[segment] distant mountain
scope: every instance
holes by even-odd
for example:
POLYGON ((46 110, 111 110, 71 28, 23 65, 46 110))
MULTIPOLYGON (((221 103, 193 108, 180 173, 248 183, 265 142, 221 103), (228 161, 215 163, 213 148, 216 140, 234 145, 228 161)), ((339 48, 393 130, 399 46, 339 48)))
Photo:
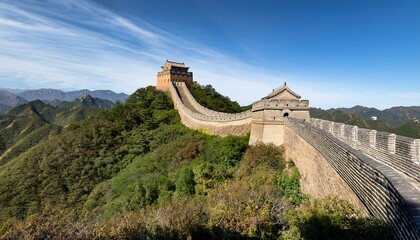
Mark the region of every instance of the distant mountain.
POLYGON ((62 128, 73 122, 77 122, 94 115, 101 109, 109 109, 114 105, 111 101, 95 98, 87 94, 80 99, 69 102, 56 101, 55 107, 40 100, 37 100, 17 106, 6 112, 6 114, 0 117, 0 166, 15 157, 16 157, 38 143, 54 134, 61 132, 62 128))
POLYGON ((392 126, 400 126, 401 124, 405 124, 409 122, 411 122, 415 120, 420 120, 420 106, 403 107, 401 106, 399 107, 393 107, 389 109, 384 110, 381 114, 378 115, 378 119, 383 119, 391 123, 392 126))
POLYGON ((361 106, 355 106, 351 108, 346 108, 330 109, 326 111, 331 112, 329 113, 339 110, 352 114, 355 114, 366 120, 370 120, 373 117, 377 117, 377 119, 388 123, 392 128, 398 127, 411 121, 420 119, 420 106, 402 107, 403 106, 389 108, 381 111, 375 108, 369 108, 361 106))
POLYGON ((63 126, 71 122, 78 121, 93 115, 100 109, 109 109, 114 105, 111 101, 97 98, 95 98, 89 95, 85 95, 80 99, 76 99, 70 102, 62 101, 55 101, 53 105, 45 103, 40 100, 36 100, 23 105, 21 105, 10 110, 6 113, 7 115, 20 116, 25 115, 29 109, 35 113, 40 115, 47 123, 63 126))
POLYGON ((74 101, 72 102, 81 104, 85 107, 96 108, 103 108, 108 109, 112 107, 113 107, 114 103, 113 102, 109 100, 103 99, 96 97, 94 97, 88 94, 85 94, 81 99, 77 99, 74 101))
POLYGON ((391 129, 388 123, 384 122, 385 121, 377 120, 365 119, 356 114, 350 113, 340 110, 324 110, 315 108, 311 108, 310 113, 311 117, 316 118, 328 120, 343 123, 353 125, 364 128, 376 129, 382 131, 390 131, 391 129))
POLYGON ((116 93, 112 91, 108 90, 98 90, 92 91, 84 89, 85 90, 72 91, 68 92, 64 92, 60 90, 52 89, 40 89, 36 90, 27 90, 16 94, 20 97, 29 101, 37 100, 37 99, 45 101, 52 101, 56 100, 63 101, 71 101, 77 98, 81 98, 87 94, 93 97, 104 99, 108 100, 114 103, 118 101, 123 103, 128 97, 128 95, 123 93, 116 93))
POLYGON ((81 104, 85 106, 85 107, 98 108, 103 108, 108 109, 112 107, 113 107, 114 103, 111 101, 94 97, 88 94, 85 95, 79 99, 80 98, 77 98, 70 102, 66 101, 60 101, 56 99, 57 100, 49 101, 46 100, 42 101, 52 106, 62 108, 72 108, 81 104))
POLYGON ((0 114, 6 113, 5 112, 9 109, 15 107, 19 105, 27 103, 27 101, 26 100, 11 93, 6 91, 0 90, 0 114))

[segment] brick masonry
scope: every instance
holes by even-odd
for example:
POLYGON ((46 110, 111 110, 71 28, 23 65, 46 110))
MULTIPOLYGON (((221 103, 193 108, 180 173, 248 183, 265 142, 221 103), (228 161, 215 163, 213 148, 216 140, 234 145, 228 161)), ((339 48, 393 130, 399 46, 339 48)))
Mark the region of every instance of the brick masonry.
POLYGON ((302 190, 314 197, 320 197, 330 194, 336 194, 358 206, 365 214, 380 218, 390 223, 398 239, 420 239, 419 231, 420 227, 420 140, 395 135, 319 119, 310 119, 305 110, 308 106, 308 101, 293 101, 289 103, 260 101, 255 104, 252 111, 235 114, 224 113, 213 111, 202 106, 195 100, 186 87, 186 83, 181 81, 169 83, 169 91, 183 123, 190 128, 205 130, 221 136, 246 134, 251 131, 250 143, 259 141, 283 144, 286 150, 286 157, 293 159, 302 176, 302 190), (281 104, 295 107, 295 117, 293 112, 284 108, 281 104), (264 113, 257 107, 263 103, 264 113), (301 120, 292 117, 302 118, 301 120))
POLYGON ((179 113, 183 124, 193 129, 209 131, 214 134, 222 136, 229 135, 240 135, 249 133, 251 125, 251 111, 235 114, 230 114, 222 113, 202 108, 203 109, 198 109, 193 105, 198 104, 195 100, 193 102, 190 98, 193 96, 188 96, 189 91, 183 82, 170 84, 170 93, 175 106, 179 113), (184 102, 180 99, 184 99, 184 102))
MULTIPOLYGON (((420 239, 419 231, 420 215, 420 195, 418 190, 410 184, 408 180, 402 176, 391 167, 367 156, 360 151, 350 146, 346 143, 338 139, 332 134, 319 127, 331 126, 317 120, 311 120, 312 124, 294 119, 289 119, 286 123, 287 127, 289 128, 317 150, 327 161, 332 168, 336 171, 352 190, 366 208, 369 215, 377 217, 390 223, 394 230, 394 232, 399 239, 420 239)), ((351 134, 346 139, 365 141, 369 141, 373 145, 372 135, 362 136, 359 137, 353 127, 341 127, 339 132, 351 134)), ((327 127, 327 131, 331 131, 335 127, 327 127)), ((300 151, 300 149, 293 149, 290 151, 300 151)))
POLYGON ((330 195, 335 195, 354 204, 354 205, 366 215, 368 211, 355 193, 343 179, 330 165, 323 155, 315 148, 304 139, 297 134, 292 128, 286 126, 285 129, 284 145, 285 149, 285 157, 294 161, 295 165, 298 167, 301 177, 300 184, 303 192, 313 197, 318 198, 324 197, 330 195))

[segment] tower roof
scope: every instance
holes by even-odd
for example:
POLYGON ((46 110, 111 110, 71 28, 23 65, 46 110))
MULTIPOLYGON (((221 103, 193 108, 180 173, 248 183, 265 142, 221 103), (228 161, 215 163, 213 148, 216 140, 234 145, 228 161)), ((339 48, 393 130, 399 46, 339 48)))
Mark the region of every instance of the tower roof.
POLYGON ((162 66, 162 69, 166 67, 169 68, 173 66, 174 67, 184 68, 188 69, 190 68, 183 63, 177 62, 166 60, 165 64, 166 65, 162 66))
POLYGON ((267 96, 262 99, 270 99, 275 97, 285 92, 287 92, 298 99, 302 98, 301 97, 301 96, 294 92, 288 87, 287 86, 285 81, 284 84, 279 87, 275 89, 267 96))

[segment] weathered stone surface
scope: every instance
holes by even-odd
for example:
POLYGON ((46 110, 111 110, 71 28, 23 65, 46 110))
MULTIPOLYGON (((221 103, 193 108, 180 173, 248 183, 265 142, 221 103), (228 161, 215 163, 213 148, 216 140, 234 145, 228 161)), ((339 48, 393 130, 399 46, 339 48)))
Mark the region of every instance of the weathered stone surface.
MULTIPOLYGON (((169 88, 175 107, 179 113, 183 124, 193 129, 209 131, 214 134, 222 136, 229 135, 240 135, 249 133, 251 125, 251 116, 250 112, 235 114, 227 114, 209 110, 206 115, 199 111, 190 100, 191 97, 186 96, 189 92, 184 82, 170 84, 169 88)), ((205 112, 203 109, 200 110, 205 112)))
POLYGON ((309 108, 309 100, 300 100, 301 97, 286 86, 286 82, 267 96, 252 104, 252 122, 250 139, 249 144, 252 145, 259 141, 266 143, 272 143, 278 146, 282 145, 284 142, 284 134, 285 130, 284 125, 284 120, 290 117, 293 118, 302 119, 306 121, 310 121, 309 108))
MULTIPOLYGON (((367 131, 363 129, 355 132, 353 127, 347 127, 353 131, 347 131, 349 137, 344 136, 342 141, 334 137, 333 133, 326 132, 334 130, 319 128, 318 120, 311 120, 312 125, 306 122, 293 119, 289 119, 285 124, 293 133, 298 135, 317 150, 325 159, 329 164, 349 186, 367 210, 368 214, 384 220, 390 223, 394 230, 394 232, 399 239, 420 239, 418 218, 420 217, 417 210, 420 208, 420 195, 419 190, 410 183, 411 179, 403 176, 391 167, 381 162, 382 159, 373 159, 362 152, 368 147, 373 148, 371 130, 367 131), (348 143, 358 147, 365 144, 364 150, 358 150, 350 146, 348 143)), ((300 151, 302 150, 292 149, 289 151, 300 151)), ((409 141, 405 138, 404 142, 409 141)), ((326 124, 323 119, 323 125, 326 124)))
POLYGON ((352 203, 360 209, 363 213, 367 214, 367 210, 353 191, 337 172, 332 168, 328 162, 320 152, 294 132, 293 130, 286 126, 285 129, 285 137, 284 141, 285 151, 285 155, 287 159, 292 159, 298 168, 301 175, 301 183, 302 191, 313 197, 320 198, 332 194, 337 196, 352 203))
MULTIPOLYGON (((253 104, 252 111, 235 114, 222 113, 210 110, 200 105, 192 96, 186 86, 187 79, 174 79, 166 81, 166 75, 161 75, 161 87, 169 89, 175 106, 181 117, 181 121, 190 128, 206 130, 218 135, 236 135, 250 133, 250 145, 260 141, 279 145, 284 144, 286 151, 286 157, 293 159, 302 176, 301 182, 303 191, 315 197, 321 197, 331 194, 336 194, 358 206, 365 213, 382 219, 389 222, 392 226, 396 235, 400 239, 420 239, 419 231, 420 227, 420 140, 395 135, 319 119, 310 119, 307 110, 310 102, 306 100, 299 100, 300 96, 284 86, 276 89, 268 96, 253 104)), ((187 71, 185 65, 177 63, 171 63, 173 65, 187 71)), ((166 66, 166 70, 173 70, 166 66)))

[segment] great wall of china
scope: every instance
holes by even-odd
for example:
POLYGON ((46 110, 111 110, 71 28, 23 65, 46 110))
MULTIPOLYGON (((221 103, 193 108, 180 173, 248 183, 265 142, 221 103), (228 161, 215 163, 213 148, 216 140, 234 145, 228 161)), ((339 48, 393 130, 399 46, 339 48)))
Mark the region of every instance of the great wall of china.
POLYGON ((315 197, 322 197, 330 194, 334 194, 353 203, 366 214, 382 219, 390 223, 396 236, 400 239, 420 239, 420 140, 324 120, 309 118, 309 100, 300 100, 300 96, 288 88, 285 84, 252 105, 252 110, 236 114, 231 114, 213 111, 202 106, 197 102, 188 90, 188 85, 192 83, 192 75, 184 64, 167 61, 158 74, 157 89, 169 92, 181 118, 182 123, 191 128, 205 130, 217 135, 242 134, 250 134, 250 144, 254 144, 259 141, 279 145, 284 145, 286 157, 293 159, 302 176, 301 181, 303 191, 315 197))

